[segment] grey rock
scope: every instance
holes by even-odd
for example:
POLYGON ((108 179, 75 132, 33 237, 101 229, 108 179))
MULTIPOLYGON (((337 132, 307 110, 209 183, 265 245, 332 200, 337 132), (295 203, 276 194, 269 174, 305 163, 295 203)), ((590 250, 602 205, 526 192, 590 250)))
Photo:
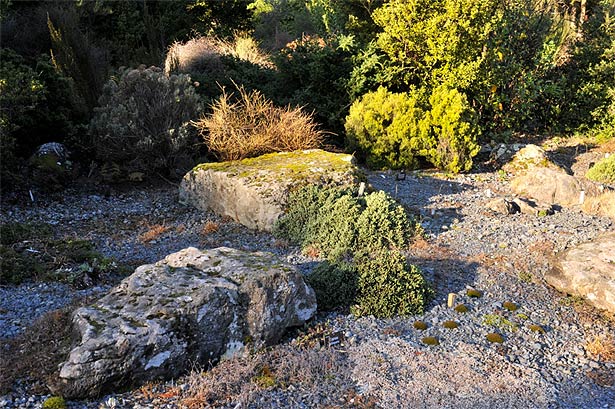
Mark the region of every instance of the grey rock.
POLYGON ((352 155, 331 153, 320 150, 311 150, 298 152, 266 154, 260 157, 231 162, 201 164, 188 173, 182 180, 179 191, 180 202, 190 204, 202 210, 210 209, 220 215, 230 217, 249 228, 258 230, 271 231, 275 223, 283 212, 291 189, 303 185, 346 185, 358 183, 360 174, 359 170, 353 163, 352 155))
POLYGON ((519 208, 517 204, 504 198, 498 198, 488 202, 485 206, 486 208, 494 212, 502 214, 513 214, 519 212, 519 208))
POLYGON ((560 291, 570 294, 584 297, 588 302, 598 308, 615 312, 615 233, 606 233, 590 242, 579 245, 561 253, 552 269, 546 274, 545 278, 548 283, 560 291))
POLYGON ((135 272, 93 305, 78 309, 73 316, 73 327, 76 335, 75 344, 66 362, 62 364, 58 379, 49 385, 52 391, 67 398, 91 397, 130 384, 138 384, 160 378, 169 379, 187 371, 195 363, 205 364, 236 354, 248 341, 257 347, 276 343, 287 328, 300 325, 312 317, 316 310, 315 294, 296 269, 269 253, 249 253, 229 248, 222 248, 200 251, 195 248, 188 248, 170 255, 155 264, 140 266, 135 272))
POLYGON ((544 205, 540 205, 530 199, 518 197, 518 198, 513 199, 513 202, 518 208, 522 213, 535 216, 541 216, 552 215, 555 213, 555 209, 553 205, 549 204, 544 205))

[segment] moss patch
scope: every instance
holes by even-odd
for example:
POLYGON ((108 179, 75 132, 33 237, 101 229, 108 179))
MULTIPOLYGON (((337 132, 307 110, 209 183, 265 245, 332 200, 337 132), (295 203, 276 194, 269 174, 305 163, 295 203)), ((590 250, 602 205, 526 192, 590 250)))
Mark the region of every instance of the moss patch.
POLYGON ((464 313, 468 311, 468 307, 466 305, 462 304, 457 304, 459 305, 455 306, 454 310, 459 313, 464 313))
POLYGON ((442 324, 444 328, 451 329, 455 329, 459 327, 459 324, 455 321, 451 320, 447 320, 442 324))
POLYGON ((516 303, 512 302, 504 302, 503 305, 504 308, 509 311, 515 311, 518 309, 518 305, 516 303))
POLYGON ((276 182, 295 182, 301 180, 311 180, 320 178, 335 184, 334 175, 347 175, 356 180, 365 178, 354 164, 351 155, 333 153, 322 150, 308 150, 291 152, 273 153, 251 158, 235 161, 206 163, 196 166, 194 170, 208 170, 226 172, 229 176, 247 179, 251 183, 257 184, 269 181, 276 182))
POLYGON ((468 289, 466 293, 467 296, 473 298, 479 298, 483 296, 482 292, 474 289, 468 289))

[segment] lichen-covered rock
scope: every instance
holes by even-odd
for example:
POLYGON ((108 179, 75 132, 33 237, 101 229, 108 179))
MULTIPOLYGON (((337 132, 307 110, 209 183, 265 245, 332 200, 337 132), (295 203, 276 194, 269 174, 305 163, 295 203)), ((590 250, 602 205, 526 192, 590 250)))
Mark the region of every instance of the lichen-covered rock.
POLYGON ((529 144, 517 151, 509 162, 502 166, 503 170, 516 176, 524 174, 529 170, 537 167, 544 168, 548 168, 556 171, 560 171, 565 173, 564 169, 552 162, 548 157, 545 151, 541 148, 533 144, 529 144))
POLYGON ((582 296, 591 304, 600 309, 605 309, 615 313, 615 233, 607 233, 588 243, 584 243, 566 251, 557 259, 553 269, 545 277, 547 282, 560 291, 573 295, 582 296))
POLYGON ((359 170, 353 163, 351 155, 332 153, 320 150, 309 150, 292 152, 274 153, 244 160, 218 163, 206 163, 197 166, 183 178, 179 191, 180 201, 204 210, 210 209, 221 215, 230 217, 247 227, 258 230, 271 231, 276 220, 280 217, 287 202, 290 190, 301 185, 313 184, 324 186, 357 184, 361 176, 359 170))
POLYGON ((204 251, 188 248, 170 255, 155 264, 142 266, 95 304, 78 309, 73 316, 73 326, 78 338, 66 362, 62 364, 58 379, 49 385, 54 392, 67 398, 92 397, 113 389, 137 384, 157 379, 169 379, 189 370, 196 363, 206 364, 234 354, 248 342, 256 346, 269 345, 278 341, 287 328, 301 325, 316 312, 316 301, 314 293, 296 269, 269 253, 249 253, 223 247, 204 251))

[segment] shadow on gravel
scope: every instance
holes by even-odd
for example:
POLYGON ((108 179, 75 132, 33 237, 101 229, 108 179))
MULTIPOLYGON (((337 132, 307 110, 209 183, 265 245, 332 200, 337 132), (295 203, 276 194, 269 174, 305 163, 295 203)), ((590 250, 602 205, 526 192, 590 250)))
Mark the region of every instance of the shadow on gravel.
POLYGON ((399 173, 375 172, 368 176, 369 183, 376 189, 385 191, 407 208, 409 212, 417 217, 428 234, 435 236, 450 228, 454 228, 454 224, 463 221, 462 211, 463 204, 456 199, 455 195, 475 188, 471 185, 460 181, 450 179, 433 177, 426 172, 405 175, 404 180, 399 180, 399 173))
POLYGON ((425 276, 433 285, 435 292, 435 296, 428 308, 445 303, 449 293, 459 293, 466 289, 467 286, 474 283, 478 273, 479 263, 472 261, 463 260, 451 254, 449 250, 425 243, 425 247, 415 248, 418 246, 414 246, 410 253, 409 262, 419 267, 423 272, 425 276))

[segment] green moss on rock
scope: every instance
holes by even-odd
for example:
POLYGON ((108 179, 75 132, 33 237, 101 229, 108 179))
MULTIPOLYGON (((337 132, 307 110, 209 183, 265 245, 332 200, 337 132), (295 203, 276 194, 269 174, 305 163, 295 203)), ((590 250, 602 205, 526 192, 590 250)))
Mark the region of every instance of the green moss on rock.
POLYGON ((43 402, 42 407, 44 409, 66 409, 67 405, 63 397, 57 396, 53 396, 48 398, 43 402))

